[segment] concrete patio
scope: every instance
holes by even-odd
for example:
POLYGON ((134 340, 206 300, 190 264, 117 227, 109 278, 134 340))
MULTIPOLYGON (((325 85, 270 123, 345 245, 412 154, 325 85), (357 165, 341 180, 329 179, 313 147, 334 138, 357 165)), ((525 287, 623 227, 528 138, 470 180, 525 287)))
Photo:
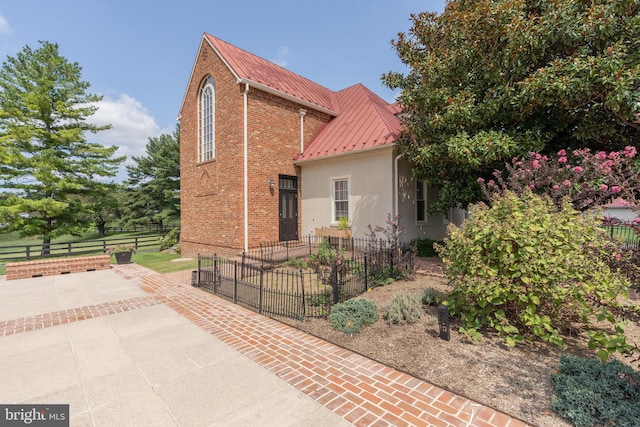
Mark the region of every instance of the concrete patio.
POLYGON ((0 382, 0 404, 70 404, 71 426, 392 426, 525 427, 524 422, 312 336, 190 286, 191 271, 163 275, 133 264, 102 271, 8 281, 0 278, 0 382))
POLYGON ((113 270, 0 282, 0 403, 70 404, 71 426, 212 426, 235 425, 310 426, 350 425, 345 420, 203 330, 144 292, 131 280, 125 279, 113 270))

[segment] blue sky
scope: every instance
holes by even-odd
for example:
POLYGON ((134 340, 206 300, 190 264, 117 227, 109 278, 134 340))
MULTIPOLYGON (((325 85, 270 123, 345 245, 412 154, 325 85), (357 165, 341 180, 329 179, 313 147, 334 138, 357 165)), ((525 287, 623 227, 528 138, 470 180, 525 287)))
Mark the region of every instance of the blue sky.
POLYGON ((0 58, 3 63, 8 56, 14 56, 27 45, 35 50, 41 40, 58 43, 61 55, 82 67, 82 79, 91 83, 90 92, 105 96, 92 121, 112 124, 112 129, 89 137, 91 141, 120 146, 118 154, 142 155, 149 137, 173 131, 202 33, 207 32, 245 50, 274 62, 333 90, 339 90, 360 82, 390 102, 396 95, 380 83, 380 76, 387 71, 406 71, 389 43, 397 34, 410 28, 410 14, 425 11, 442 12, 446 0, 328 0, 317 2, 282 0, 240 1, 198 1, 194 0, 145 2, 133 0, 19 0, 0 4, 0 58))

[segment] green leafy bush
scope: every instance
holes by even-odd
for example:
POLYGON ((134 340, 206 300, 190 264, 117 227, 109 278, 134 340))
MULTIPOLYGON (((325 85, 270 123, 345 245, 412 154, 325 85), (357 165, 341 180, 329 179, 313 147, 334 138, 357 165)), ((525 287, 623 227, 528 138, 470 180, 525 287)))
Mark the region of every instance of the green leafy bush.
POLYGON ((422 313, 422 307, 420 297, 416 295, 407 295, 400 293, 393 296, 391 303, 385 308, 384 318, 389 325, 400 325, 416 323, 421 317, 422 313))
POLYGON ((422 290, 421 299, 422 304, 427 306, 434 305, 438 305, 442 302, 444 298, 444 294, 436 289, 432 287, 428 287, 422 290))
POLYGON ((638 426, 640 418, 640 373, 616 360, 605 363, 592 359, 587 359, 569 356, 561 356, 559 371, 551 376, 552 383, 556 394, 553 398, 551 406, 554 411, 577 427, 590 427, 595 425, 623 427, 629 427, 638 426))
POLYGON ((329 316, 329 321, 333 329, 351 334, 360 332, 361 328, 374 323, 379 317, 376 305, 374 302, 366 299, 354 298, 341 303, 334 305, 329 316))
POLYGON ((332 284, 332 279, 333 269, 336 268, 337 272, 340 277, 344 276, 347 272, 347 264, 345 261, 344 252, 342 249, 338 250, 331 245, 328 239, 325 239, 318 248, 316 252, 305 259, 307 266, 315 271, 318 275, 320 281, 325 284, 332 284))
POLYGON ((283 263, 283 266, 298 269, 303 269, 307 268, 307 261, 303 258, 291 258, 283 263))
POLYGON ((369 277, 370 286, 372 287, 389 285, 395 281, 403 279, 407 277, 406 271, 396 268, 392 269, 388 266, 384 266, 384 267, 370 274, 369 277))
POLYGON ((461 332, 474 337, 484 328, 496 330, 510 345, 514 345, 528 335, 559 346, 565 345, 560 333, 576 322, 588 330, 593 320, 607 320, 617 328, 613 334, 592 335, 590 344, 599 350, 598 354, 604 360, 614 351, 625 351, 629 349, 615 315, 620 305, 617 298, 628 293, 629 282, 612 271, 601 258, 592 256, 592 250, 606 244, 606 237, 598 226, 598 219, 575 211, 567 201, 558 209, 549 198, 533 195, 530 191, 518 196, 507 190, 503 194, 494 196, 491 208, 482 203, 471 207, 470 217, 461 227, 451 226, 444 246, 437 247, 443 259, 447 276, 454 287, 446 302, 452 314, 459 316, 462 321, 461 332))
POLYGON ((438 242, 432 239, 424 238, 415 238, 410 243, 416 247, 417 255, 419 257, 436 257, 437 253, 433 245, 438 242))
POLYGON ((176 228, 172 228, 162 239, 160 245, 160 250, 165 250, 170 248, 178 243, 178 239, 180 232, 180 230, 176 228))

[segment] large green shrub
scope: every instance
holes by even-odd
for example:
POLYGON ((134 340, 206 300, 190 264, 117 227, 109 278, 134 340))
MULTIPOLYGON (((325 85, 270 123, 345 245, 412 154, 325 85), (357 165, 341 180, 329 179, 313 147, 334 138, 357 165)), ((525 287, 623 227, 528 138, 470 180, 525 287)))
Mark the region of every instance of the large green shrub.
POLYGON ((351 334, 360 332, 362 327, 368 325, 373 324, 379 317, 376 305, 373 301, 359 298, 354 298, 348 300, 343 303, 339 303, 334 305, 329 316, 329 321, 333 329, 351 334))
POLYGON ((436 240, 426 238, 416 238, 411 241, 411 244, 415 246, 416 250, 417 257, 436 257, 437 255, 434 244, 439 242, 434 241, 436 240))
POLYGON ((558 372, 550 376, 556 394, 552 400, 552 409, 561 416, 567 419, 576 427, 590 427, 596 424, 604 426, 629 427, 639 426, 640 420, 640 373, 616 360, 605 363, 592 359, 586 359, 562 355, 558 372))
POLYGON ((389 305, 385 308, 384 318, 389 325, 400 325, 416 323, 421 317, 422 313, 422 306, 420 296, 416 295, 407 295, 400 293, 396 293, 389 305))
MULTIPOLYGON (((563 346, 561 333, 579 324, 587 329, 595 319, 615 323, 614 308, 620 306, 615 298, 628 292, 629 283, 611 270, 601 258, 592 256, 592 249, 606 244, 606 237, 598 227, 598 221, 573 209, 567 201, 558 209, 550 199, 527 192, 519 196, 507 191, 492 198, 492 205, 478 204, 470 208, 470 217, 461 227, 451 226, 444 245, 438 248, 453 290, 446 301, 451 313, 460 317, 462 321, 461 332, 473 338, 478 336, 483 328, 491 328, 504 337, 509 345, 514 345, 526 336, 534 336, 546 342, 563 346)), ((604 361, 611 352, 628 349, 621 324, 617 324, 615 335, 592 331, 591 344, 599 349, 599 355, 604 361)))

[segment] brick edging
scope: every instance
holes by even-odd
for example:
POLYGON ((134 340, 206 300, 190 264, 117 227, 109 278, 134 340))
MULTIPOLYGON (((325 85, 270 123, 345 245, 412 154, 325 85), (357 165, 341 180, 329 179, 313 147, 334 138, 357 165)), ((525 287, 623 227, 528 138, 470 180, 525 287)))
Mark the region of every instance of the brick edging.
POLYGON ((143 296, 124 300, 114 301, 91 305, 75 308, 14 319, 0 321, 0 336, 14 335, 35 330, 51 327, 104 316, 151 306, 161 303, 151 296, 143 296))
POLYGON ((93 256, 66 258, 55 258, 39 260, 12 262, 6 264, 6 280, 11 280, 73 273, 100 270, 106 270, 110 268, 110 255, 95 255, 93 256))

